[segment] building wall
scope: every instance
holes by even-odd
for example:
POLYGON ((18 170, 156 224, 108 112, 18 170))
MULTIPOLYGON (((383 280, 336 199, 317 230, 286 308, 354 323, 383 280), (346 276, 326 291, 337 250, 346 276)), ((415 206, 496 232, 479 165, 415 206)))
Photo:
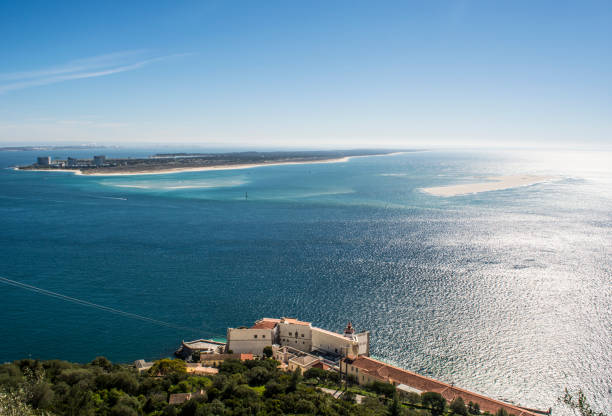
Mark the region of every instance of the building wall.
POLYGON ((343 372, 347 373, 348 375, 352 375, 356 377, 359 385, 365 385, 373 383, 375 381, 383 382, 387 382, 387 380, 373 376, 362 371, 350 364, 346 364, 343 360, 340 365, 343 372))
POLYGON ((344 356, 349 355, 358 355, 358 342, 345 337, 344 336, 326 331, 319 328, 312 328, 312 348, 326 351, 333 353, 340 354, 344 356))
POLYGON ((313 358, 313 359, 306 360, 305 362, 296 357, 295 359, 290 359, 288 362, 288 370, 293 372, 294 371, 299 368, 302 374, 304 373, 312 367, 315 363, 319 362, 319 360, 313 358))
POLYGON ((271 346, 274 340, 274 329, 256 329, 246 328, 240 329, 232 328, 228 328, 227 335, 227 349, 232 350, 234 354, 246 353, 250 353, 261 356, 263 352, 264 347, 271 346))
POLYGON ((358 344, 358 355, 362 355, 369 356, 369 347, 370 335, 369 331, 367 331, 362 333, 356 334, 356 336, 358 344))
POLYGON ((312 328, 307 325, 294 324, 281 322, 278 324, 279 334, 278 336, 280 345, 285 346, 289 346, 302 351, 310 352, 312 348, 312 328))

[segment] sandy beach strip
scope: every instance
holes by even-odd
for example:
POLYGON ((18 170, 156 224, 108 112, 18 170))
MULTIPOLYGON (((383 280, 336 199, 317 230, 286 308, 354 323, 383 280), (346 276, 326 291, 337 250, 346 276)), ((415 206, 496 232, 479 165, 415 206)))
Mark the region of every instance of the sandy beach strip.
POLYGON ((293 165, 335 163, 344 162, 349 161, 349 157, 342 157, 344 158, 312 161, 298 161, 278 162, 254 164, 245 164, 223 165, 203 167, 183 168, 164 169, 152 171, 131 171, 112 173, 84 173, 79 171, 79 174, 89 176, 126 176, 145 175, 168 174, 188 172, 214 171, 223 170, 235 170, 255 168, 267 166, 293 165))
POLYGON ((549 176, 529 175, 510 175, 512 176, 491 177, 487 178, 491 182, 486 182, 454 185, 435 187, 424 188, 421 190, 433 196, 448 197, 472 194, 484 192, 509 189, 518 187, 531 185, 551 180, 554 178, 549 176))
POLYGON ((269 166, 292 165, 315 164, 337 163, 346 162, 353 158, 384 156, 392 156, 402 154, 408 152, 392 152, 394 153, 352 156, 348 156, 340 158, 306 161, 298 161, 276 162, 267 163, 247 164, 221 165, 215 166, 165 169, 146 171, 139 171, 109 172, 92 173, 86 172, 76 169, 22 169, 14 168, 15 170, 49 172, 70 172, 76 175, 91 176, 128 176, 151 175, 169 174, 189 172, 248 169, 269 166))

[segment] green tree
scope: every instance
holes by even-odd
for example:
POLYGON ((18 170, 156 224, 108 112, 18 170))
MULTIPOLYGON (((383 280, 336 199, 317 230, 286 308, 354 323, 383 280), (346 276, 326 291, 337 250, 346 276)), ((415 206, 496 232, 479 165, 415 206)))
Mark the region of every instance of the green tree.
POLYGON ((176 374, 186 374, 186 365, 184 361, 176 359, 162 359, 155 362, 149 370, 149 374, 156 376, 166 376, 176 374))
POLYGON ((255 367, 247 371, 246 375, 249 385, 254 386, 259 386, 264 385, 267 381, 271 379, 271 375, 265 368, 261 367, 255 367))
POLYGON ((421 401, 422 405, 430 409, 432 416, 441 416, 445 409, 446 401, 440 393, 432 392, 426 392, 421 394, 421 401))
POLYGON ((421 400, 421 396, 417 393, 413 392, 408 392, 406 395, 406 401, 411 404, 419 404, 421 400))
POLYGON ((468 412, 471 414, 476 415, 480 415, 480 408, 478 403, 475 403, 471 401, 468 404, 468 412))
POLYGON ((263 350, 263 353, 264 357, 269 358, 271 358, 273 354, 273 351, 271 346, 265 346, 263 350))
POLYGON ((354 392, 350 391, 346 391, 341 395, 342 400, 352 403, 355 403, 356 396, 354 392))
POLYGON ((388 415, 391 416, 399 416, 403 414, 401 405, 399 401, 399 397, 397 393, 393 394, 393 399, 389 405, 388 410, 388 415))
POLYGON ((269 398, 284 393, 284 389, 282 385, 278 382, 274 380, 270 380, 270 381, 266 383, 265 388, 264 395, 269 398))
POLYGON ((367 386, 367 389, 379 394, 385 395, 387 397, 392 398, 397 389, 392 384, 376 381, 375 381, 367 386))
POLYGON ((289 384, 286 391, 290 393, 296 391, 299 383, 302 379, 301 373, 301 369, 299 367, 295 369, 296 370, 292 373, 289 384))
POLYGON ((454 414, 463 416, 467 416, 468 412, 467 413, 467 408, 462 398, 461 397, 457 397, 452 401, 450 405, 450 409, 454 414))
POLYGON ((322 369, 313 367, 313 368, 308 369, 304 374, 304 378, 307 379, 311 379, 315 378, 321 381, 323 381, 327 378, 327 374, 328 372, 322 369))
POLYGON ((499 408, 495 415, 496 416, 509 416, 508 412, 504 409, 503 408, 499 408))
POLYGON ((219 367, 219 372, 226 374, 234 374, 241 373, 245 372, 247 368, 240 360, 234 359, 229 359, 222 362, 219 367))
POLYGON ((105 370, 106 371, 111 371, 113 366, 112 365, 112 364, 107 358, 103 357, 96 357, 90 364, 93 366, 99 367, 105 370))

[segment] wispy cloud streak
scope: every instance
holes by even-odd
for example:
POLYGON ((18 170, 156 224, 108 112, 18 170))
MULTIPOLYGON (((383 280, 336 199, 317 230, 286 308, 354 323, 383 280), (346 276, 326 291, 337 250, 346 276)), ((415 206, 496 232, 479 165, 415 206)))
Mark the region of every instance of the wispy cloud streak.
POLYGON ((179 54, 143 59, 144 51, 126 51, 110 54, 102 55, 71 61, 64 65, 37 70, 0 74, 0 94, 10 91, 62 82, 72 80, 105 76, 138 69, 152 63, 175 57, 185 56, 190 54, 179 54))

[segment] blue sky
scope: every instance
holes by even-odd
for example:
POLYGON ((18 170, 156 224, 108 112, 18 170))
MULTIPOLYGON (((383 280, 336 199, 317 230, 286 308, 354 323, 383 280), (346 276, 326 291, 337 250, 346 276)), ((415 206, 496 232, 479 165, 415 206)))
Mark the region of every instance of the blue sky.
POLYGON ((195 1, 177 2, 133 1, 41 2, 0 0, 0 144, 90 142, 116 144, 151 143, 252 146, 353 147, 361 146, 486 145, 600 146, 612 143, 612 1, 402 1, 398 2, 324 1, 195 1))

